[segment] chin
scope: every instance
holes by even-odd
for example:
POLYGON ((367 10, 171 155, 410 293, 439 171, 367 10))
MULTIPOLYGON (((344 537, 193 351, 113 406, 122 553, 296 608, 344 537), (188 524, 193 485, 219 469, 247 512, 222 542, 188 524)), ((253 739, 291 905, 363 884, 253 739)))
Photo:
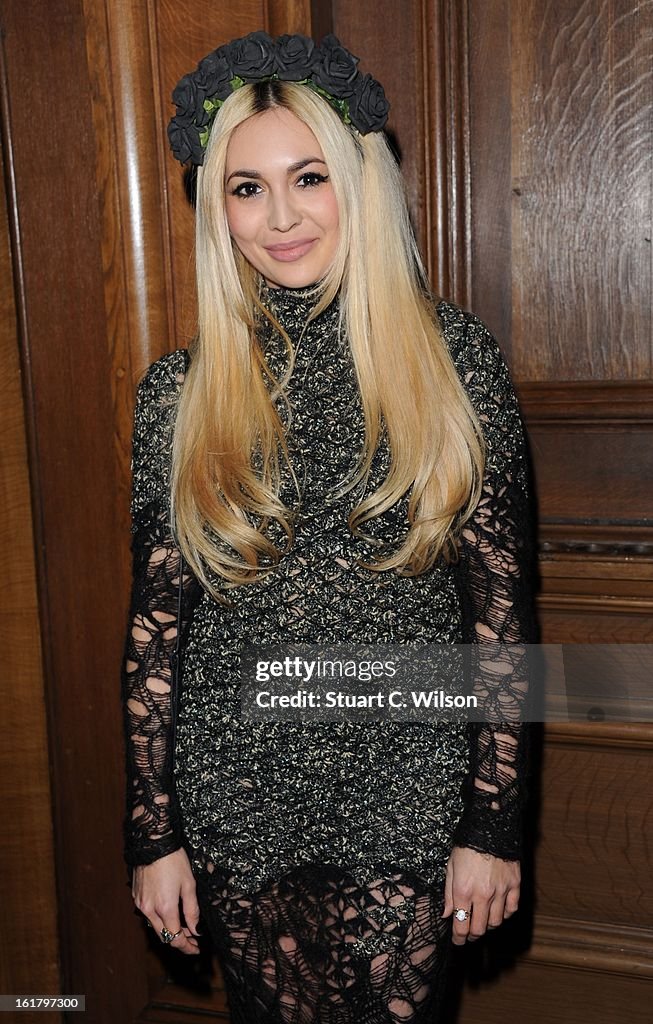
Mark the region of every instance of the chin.
POLYGON ((287 288, 304 288, 312 285, 323 278, 326 271, 318 271, 313 268, 285 267, 280 270, 276 267, 261 271, 268 284, 272 286, 287 288))

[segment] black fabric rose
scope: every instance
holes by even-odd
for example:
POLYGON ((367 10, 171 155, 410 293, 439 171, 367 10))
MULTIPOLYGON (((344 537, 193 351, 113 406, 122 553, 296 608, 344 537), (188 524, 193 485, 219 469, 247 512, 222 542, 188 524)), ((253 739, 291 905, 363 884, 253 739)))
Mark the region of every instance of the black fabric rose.
POLYGON ((179 123, 174 117, 168 126, 168 138, 175 158, 183 163, 189 160, 194 164, 202 165, 204 158, 204 149, 201 143, 199 133, 194 125, 187 126, 179 123))
POLYGON ((281 79, 285 81, 301 81, 309 77, 311 73, 315 47, 313 40, 307 37, 299 35, 284 35, 277 40, 275 69, 281 79))
POLYGON ((352 95, 348 101, 350 119, 356 128, 363 134, 382 129, 386 123, 389 110, 389 105, 382 86, 368 73, 359 79, 352 95))
POLYGON ((264 32, 256 32, 215 49, 200 61, 195 72, 182 78, 172 94, 178 111, 167 129, 174 156, 183 163, 189 161, 197 165, 203 164, 204 149, 218 108, 240 85, 277 78, 283 81, 304 82, 324 98, 347 124, 351 122, 362 134, 382 128, 386 123, 389 107, 382 86, 369 75, 364 76, 357 71, 358 58, 349 53, 334 35, 327 35, 318 49, 311 38, 298 34, 281 36, 276 41, 264 32))
POLYGON ((359 59, 351 54, 343 47, 334 35, 327 35, 323 41, 318 52, 319 62, 313 71, 312 78, 315 83, 326 91, 338 98, 348 97, 353 94, 355 80, 358 74, 357 67, 359 59))
POLYGON ((275 72, 275 46, 274 41, 266 32, 256 32, 234 41, 223 48, 227 59, 231 66, 233 75, 249 81, 255 81, 269 77, 275 72))
POLYGON ((230 83, 234 75, 231 65, 225 54, 226 47, 221 47, 205 57, 199 64, 195 76, 198 83, 203 89, 206 96, 211 98, 216 97, 221 100, 225 100, 232 92, 230 83))
POLYGON ((190 125, 197 117, 202 118, 204 112, 203 103, 205 95, 199 86, 194 76, 186 75, 179 81, 172 94, 172 99, 177 108, 176 122, 181 125, 190 125))

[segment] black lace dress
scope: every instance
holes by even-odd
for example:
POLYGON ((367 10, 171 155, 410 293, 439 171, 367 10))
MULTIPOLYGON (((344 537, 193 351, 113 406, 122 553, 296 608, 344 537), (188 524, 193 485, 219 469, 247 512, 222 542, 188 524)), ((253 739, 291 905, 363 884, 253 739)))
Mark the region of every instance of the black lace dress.
MULTIPOLYGON (((479 320, 444 302, 437 309, 460 378, 484 427, 488 459, 480 504, 464 531, 461 560, 413 578, 361 569, 355 559, 369 559, 373 550, 347 530, 347 512, 360 498, 360 490, 334 500, 331 492, 351 467, 363 441, 363 419, 351 356, 339 332, 337 301, 304 329, 310 308, 305 293, 277 289, 266 297, 298 350, 288 392, 293 414, 286 422, 292 461, 303 490, 292 550, 265 580, 229 591, 230 606, 219 605, 184 571, 182 604, 183 668, 173 741, 172 668, 176 654, 180 559, 169 525, 169 466, 175 407, 190 357, 181 349, 153 363, 138 390, 133 452, 134 585, 123 682, 128 776, 126 859, 130 865, 146 864, 185 845, 191 859, 203 916, 221 958, 233 1022, 291 1024, 435 1021, 451 925, 441 920, 445 866, 453 843, 513 860, 519 856, 526 736, 517 723, 525 692, 521 645, 533 640, 525 450, 518 408, 498 345, 479 320), (489 724, 477 726, 418 722, 246 722, 240 716, 239 659, 243 642, 475 643, 476 688, 489 724), (502 643, 503 667, 482 660, 502 643)), ((366 528, 392 547, 405 534, 406 498, 366 528)), ((280 336, 264 325, 259 338, 272 371, 281 376, 287 355, 280 336)), ((375 456, 368 488, 377 486, 388 470, 388 450, 383 442, 375 456)), ((286 479, 282 496, 293 505, 293 487, 286 479)))

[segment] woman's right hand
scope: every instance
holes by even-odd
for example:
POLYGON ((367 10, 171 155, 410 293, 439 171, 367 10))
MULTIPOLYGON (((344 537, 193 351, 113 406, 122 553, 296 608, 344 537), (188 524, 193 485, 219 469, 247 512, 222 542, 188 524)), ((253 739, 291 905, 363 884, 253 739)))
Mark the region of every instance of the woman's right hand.
POLYGON ((186 954, 199 954, 199 949, 196 935, 199 916, 199 906, 197 901, 195 881, 186 851, 181 848, 147 865, 135 867, 133 871, 132 894, 136 907, 147 919, 160 938, 163 927, 176 936, 168 945, 186 954), (182 927, 180 916, 180 903, 185 923, 182 927))

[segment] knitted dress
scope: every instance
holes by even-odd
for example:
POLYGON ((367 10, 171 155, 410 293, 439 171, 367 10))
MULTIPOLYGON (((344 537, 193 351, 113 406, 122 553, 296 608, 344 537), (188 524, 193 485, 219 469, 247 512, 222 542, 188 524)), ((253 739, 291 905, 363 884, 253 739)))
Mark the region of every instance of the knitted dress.
MULTIPOLYGON (((356 462, 365 438, 362 409, 350 349, 339 328, 338 300, 308 324, 311 305, 306 290, 266 289, 263 296, 297 350, 287 390, 289 409, 278 401, 302 501, 288 472, 283 476, 281 497, 294 512, 294 545, 265 579, 224 591, 230 603, 219 603, 201 588, 184 566, 182 610, 183 664, 179 694, 170 696, 176 652, 180 557, 170 529, 169 498, 170 459, 175 407, 190 360, 186 349, 174 352, 153 363, 138 390, 133 447, 133 591, 123 681, 127 751, 126 861, 144 865, 185 845, 195 874, 202 914, 221 959, 233 1022, 355 1024, 436 1020, 450 926, 441 920, 446 862, 454 843, 509 859, 518 858, 526 733, 516 723, 524 695, 523 644, 534 640, 529 579, 529 522, 524 439, 513 389, 497 345, 480 320, 443 301, 436 307, 455 367, 481 422, 486 444, 486 466, 480 503, 464 530, 458 563, 439 562, 416 578, 368 570, 357 564, 379 554, 372 541, 351 536, 347 513, 386 477, 391 458, 384 437, 376 450, 368 482, 340 497, 333 493, 356 462), (480 652, 500 642, 513 663, 476 686, 488 724, 387 721, 247 721, 241 717, 239 668, 243 646, 297 643, 475 644, 480 652), (507 753, 500 737, 508 731, 518 743, 507 753)), ((406 533, 407 496, 364 528, 391 551, 406 533)), ((283 339, 266 321, 257 336, 269 368, 280 379, 289 359, 283 339)))

